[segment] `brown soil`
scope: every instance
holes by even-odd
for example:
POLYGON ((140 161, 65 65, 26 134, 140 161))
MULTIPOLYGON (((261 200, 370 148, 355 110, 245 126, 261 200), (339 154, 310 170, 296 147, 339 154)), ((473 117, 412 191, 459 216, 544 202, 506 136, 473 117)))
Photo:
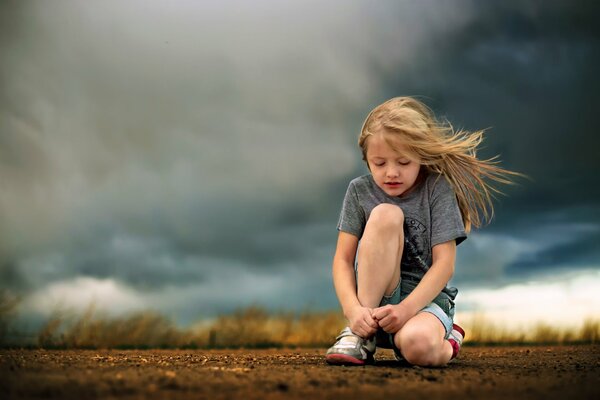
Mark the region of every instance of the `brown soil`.
POLYGON ((600 345, 577 346, 465 347, 457 360, 446 367, 433 369, 414 367, 393 360, 393 355, 389 350, 378 351, 376 365, 362 367, 328 366, 324 360, 325 349, 265 350, 0 350, 0 394, 2 398, 54 398, 59 399, 119 398, 276 399, 370 399, 419 398, 451 400, 465 398, 506 399, 515 398, 538 399, 600 399, 600 345))

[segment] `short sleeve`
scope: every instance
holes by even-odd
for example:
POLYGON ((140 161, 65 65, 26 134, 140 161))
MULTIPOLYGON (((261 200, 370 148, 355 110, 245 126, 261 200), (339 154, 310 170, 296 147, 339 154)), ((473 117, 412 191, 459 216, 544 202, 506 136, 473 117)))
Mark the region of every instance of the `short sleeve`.
POLYGON ((346 232, 352 234, 360 239, 362 236, 366 222, 365 214, 363 209, 360 205, 355 185, 352 181, 349 185, 344 198, 342 207, 337 226, 337 230, 346 232))
POLYGON ((467 237, 457 199, 454 191, 449 183, 443 175, 434 181, 430 199, 432 229, 431 234, 431 247, 452 240, 456 240, 457 245, 464 241, 467 237))

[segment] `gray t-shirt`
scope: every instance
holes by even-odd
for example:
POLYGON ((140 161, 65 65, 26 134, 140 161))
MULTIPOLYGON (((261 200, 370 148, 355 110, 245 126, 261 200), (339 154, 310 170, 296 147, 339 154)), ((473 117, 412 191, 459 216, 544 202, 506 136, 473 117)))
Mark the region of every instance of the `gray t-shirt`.
MULTIPOLYGON (((429 173, 410 193, 403 197, 391 197, 378 187, 370 174, 353 179, 350 183, 345 196, 337 227, 337 229, 351 234, 361 239, 367 221, 373 208, 382 203, 397 204, 403 211, 405 219, 404 224, 405 243, 401 264, 401 277, 404 279, 420 281, 432 264, 432 246, 455 239, 457 245, 464 241, 467 237, 455 194, 445 177, 438 174, 429 173)), ((456 288, 448 286, 441 291, 454 300, 458 292, 456 288)))

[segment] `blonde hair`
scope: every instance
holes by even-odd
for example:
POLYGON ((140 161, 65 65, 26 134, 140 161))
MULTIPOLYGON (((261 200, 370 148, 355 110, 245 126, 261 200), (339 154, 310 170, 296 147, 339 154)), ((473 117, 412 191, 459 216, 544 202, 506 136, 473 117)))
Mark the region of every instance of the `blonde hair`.
MULTIPOLYGON (((471 226, 478 227, 482 225, 482 218, 488 223, 494 215, 492 199, 494 193, 501 194, 503 193, 489 184, 488 180, 505 184, 511 184, 510 176, 525 176, 525 175, 498 167, 497 156, 484 160, 479 160, 476 156, 477 147, 482 142, 484 130, 472 132, 460 130, 456 132, 448 121, 442 122, 437 121, 432 111, 423 103, 411 97, 395 97, 378 106, 369 113, 363 125, 358 143, 362 150, 363 160, 368 163, 367 159, 368 137, 378 133, 384 133, 397 138, 414 154, 420 158, 420 163, 430 172, 445 175, 455 192, 466 231, 470 232, 471 226)), ((393 142, 387 142, 394 148, 393 142)))

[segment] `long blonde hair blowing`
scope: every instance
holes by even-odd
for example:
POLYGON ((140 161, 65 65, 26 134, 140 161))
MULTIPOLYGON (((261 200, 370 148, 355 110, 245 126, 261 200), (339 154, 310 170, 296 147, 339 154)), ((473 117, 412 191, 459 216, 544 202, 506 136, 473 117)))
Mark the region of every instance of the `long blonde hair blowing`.
MULTIPOLYGON (((456 132, 448 121, 442 122, 437 121, 433 113, 425 104, 411 97, 395 97, 376 107, 367 117, 363 125, 358 143, 362 150, 363 160, 368 164, 366 156, 369 136, 379 133, 385 134, 386 139, 396 137, 413 153, 419 157, 421 163, 428 171, 444 175, 455 191, 465 228, 468 233, 472 226, 481 227, 483 219, 487 224, 493 217, 494 211, 492 200, 495 194, 502 194, 502 192, 490 185, 489 181, 505 184, 512 184, 510 177, 526 175, 504 169, 498 166, 497 156, 484 160, 479 160, 476 156, 477 147, 482 142, 484 130, 472 132, 460 130, 456 132)), ((394 148, 394 141, 388 140, 389 144, 394 148)))

